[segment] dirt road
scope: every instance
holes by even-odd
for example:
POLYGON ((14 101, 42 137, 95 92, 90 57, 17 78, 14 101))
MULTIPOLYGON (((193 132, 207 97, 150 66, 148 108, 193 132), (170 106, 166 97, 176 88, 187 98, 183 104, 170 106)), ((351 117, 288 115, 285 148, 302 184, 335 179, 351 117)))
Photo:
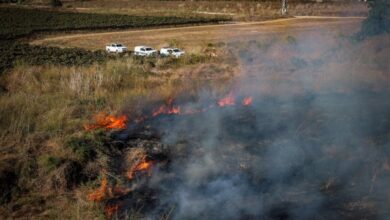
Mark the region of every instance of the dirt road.
POLYGON ((31 44, 38 44, 63 47, 80 47, 93 50, 99 49, 103 49, 106 44, 112 42, 120 42, 126 44, 130 49, 136 45, 148 45, 156 47, 166 46, 170 44, 175 44, 192 51, 208 43, 223 42, 251 39, 259 39, 277 34, 296 35, 308 33, 335 34, 339 34, 343 32, 357 31, 364 17, 336 17, 301 16, 297 17, 258 22, 251 22, 227 24, 167 28, 136 30, 130 30, 107 32, 73 34, 62 36, 50 36, 35 40, 31 44))

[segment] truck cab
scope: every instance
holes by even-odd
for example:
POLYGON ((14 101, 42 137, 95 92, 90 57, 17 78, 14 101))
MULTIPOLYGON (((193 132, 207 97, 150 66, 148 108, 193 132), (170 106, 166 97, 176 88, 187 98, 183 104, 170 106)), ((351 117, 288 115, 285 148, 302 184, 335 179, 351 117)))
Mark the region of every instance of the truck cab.
POLYGON ((156 56, 158 51, 153 48, 148 46, 136 46, 134 49, 134 54, 138 56, 156 56))
POLYGON ((184 55, 185 53, 185 52, 177 48, 172 48, 164 47, 160 49, 160 54, 163 56, 172 56, 178 58, 184 55))
POLYGON ((123 53, 128 51, 127 47, 122 44, 118 43, 112 43, 106 46, 106 51, 110 53, 123 53))

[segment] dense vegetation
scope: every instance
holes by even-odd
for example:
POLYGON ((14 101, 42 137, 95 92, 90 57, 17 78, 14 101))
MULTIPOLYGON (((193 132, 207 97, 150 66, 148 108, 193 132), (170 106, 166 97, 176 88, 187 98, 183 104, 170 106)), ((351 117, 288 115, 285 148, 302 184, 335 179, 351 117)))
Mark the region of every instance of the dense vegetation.
POLYGON ((22 44, 3 41, 0 47, 0 73, 9 68, 13 66, 16 61, 21 61, 24 63, 32 65, 39 65, 48 64, 55 65, 72 66, 89 65, 95 63, 102 63, 106 58, 111 57, 104 51, 94 51, 94 52, 79 48, 67 48, 63 49, 54 47, 34 46, 27 44, 22 44))
POLYGON ((44 31, 60 31, 79 30, 86 29, 90 30, 94 29, 121 28, 129 28, 146 27, 166 25, 177 25, 201 23, 209 23, 228 20, 228 18, 181 17, 135 16, 124 15, 102 14, 80 13, 64 12, 44 10, 34 9, 12 8, 0 8, 0 17, 2 18, 0 21, 0 39, 12 39, 28 35, 35 32, 44 31))

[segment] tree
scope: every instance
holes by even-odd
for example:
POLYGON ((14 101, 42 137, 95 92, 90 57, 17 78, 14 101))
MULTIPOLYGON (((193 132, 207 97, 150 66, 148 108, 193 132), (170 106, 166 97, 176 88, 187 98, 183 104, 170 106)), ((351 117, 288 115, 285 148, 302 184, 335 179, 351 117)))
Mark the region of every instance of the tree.
POLYGON ((367 18, 363 23, 361 33, 359 33, 365 36, 369 36, 376 35, 384 33, 390 33, 390 1, 388 0, 367 0, 368 4, 368 6, 370 9, 369 14, 367 18))

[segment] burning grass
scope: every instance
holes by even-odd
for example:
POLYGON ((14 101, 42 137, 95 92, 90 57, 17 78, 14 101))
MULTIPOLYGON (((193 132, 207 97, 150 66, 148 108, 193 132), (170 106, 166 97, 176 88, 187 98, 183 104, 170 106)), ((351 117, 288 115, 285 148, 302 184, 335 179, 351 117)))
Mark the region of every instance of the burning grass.
POLYGON ((133 180, 136 176, 136 175, 141 173, 145 173, 149 176, 153 175, 152 174, 152 168, 155 161, 151 160, 147 158, 147 155, 143 155, 127 172, 127 177, 129 181, 133 180))
MULTIPOLYGON (((2 151, 6 153, 2 157, 6 164, 13 164, 3 174, 17 175, 3 184, 11 188, 0 187, 9 193, 5 200, 11 204, 18 204, 20 208, 15 211, 0 210, 0 216, 9 216, 37 215, 45 210, 49 210, 46 214, 51 217, 55 218, 67 216, 72 219, 76 213, 89 219, 100 215, 96 208, 85 203, 88 198, 94 201, 104 201, 111 198, 116 198, 129 192, 129 187, 116 184, 112 186, 104 180, 93 194, 90 188, 82 188, 83 194, 76 203, 72 196, 64 196, 62 202, 53 203, 54 195, 76 190, 80 183, 91 183, 98 177, 102 168, 107 168, 107 154, 112 154, 111 149, 118 148, 116 144, 108 143, 109 135, 104 132, 116 131, 124 129, 128 123, 141 118, 129 116, 137 116, 137 109, 133 107, 123 115, 101 113, 106 112, 115 113, 128 102, 130 106, 146 105, 140 100, 161 100, 184 91, 198 90, 193 86, 201 84, 194 79, 189 82, 185 82, 177 74, 182 71, 181 63, 174 69, 163 67, 156 67, 153 60, 146 59, 140 60, 124 58, 102 64, 85 67, 31 66, 20 62, 9 72, 1 76, 1 83, 3 88, 0 99, 0 114, 8 117, 0 117, 0 131, 2 151), (40 209, 34 209, 38 204, 26 202, 18 197, 20 190, 32 192, 23 197, 28 198, 33 198, 33 194, 42 194, 43 203, 39 205, 40 209), (18 158, 17 163, 5 158, 18 158), (62 213, 61 209, 67 210, 67 213, 62 213)), ((196 72, 197 65, 208 65, 196 62, 184 68, 196 72)), ((116 208, 108 208, 104 215, 109 216, 114 213, 116 208)), ((130 169, 131 165, 126 168, 125 174, 130 169)), ((143 165, 137 168, 143 169, 143 165)), ((216 61, 206 61, 211 63, 216 61)))
MULTIPOLYGON (((194 108, 187 106, 174 105, 174 98, 168 98, 164 104, 154 108, 150 114, 144 113, 132 120, 128 122, 128 116, 124 115, 117 117, 101 112, 93 116, 95 122, 91 124, 85 124, 84 127, 86 131, 96 130, 102 128, 108 130, 122 130, 127 128, 127 124, 135 123, 137 124, 142 122, 148 119, 162 115, 189 115, 204 112, 217 107, 224 108, 222 107, 232 106, 236 105, 236 98, 231 91, 227 96, 216 101, 210 104, 206 107, 200 107, 194 108)), ((242 97, 241 105, 246 106, 250 106, 253 102, 253 96, 242 97)))
POLYGON ((91 124, 85 124, 84 126, 85 130, 92 130, 100 128, 109 129, 124 129, 126 128, 127 116, 123 115, 118 117, 116 117, 112 115, 108 115, 104 113, 98 113, 98 114, 94 116, 95 123, 91 124))
MULTIPOLYGON (((218 216, 214 205, 238 207, 250 217, 258 215, 257 211, 240 205, 258 201, 259 187, 270 207, 264 206, 264 216, 275 218, 292 210, 297 213, 308 208, 331 207, 338 217, 375 217, 375 210, 383 210, 375 201, 380 201, 384 180, 388 175, 388 160, 381 157, 383 147, 388 142, 386 112, 388 106, 380 95, 370 96, 369 91, 387 91, 389 79, 386 74, 388 47, 382 47, 384 36, 357 45, 344 39, 337 41, 337 47, 318 48, 318 44, 307 50, 300 44, 301 40, 274 39, 270 41, 229 44, 234 52, 246 65, 239 66, 250 78, 235 78, 235 84, 228 77, 202 78, 204 71, 215 71, 215 75, 222 74, 231 75, 221 70, 198 69, 194 66, 181 69, 160 69, 145 61, 123 59, 89 67, 28 66, 19 63, 15 69, 2 77, 2 83, 6 89, 0 96, 1 116, 1 141, 4 173, 10 176, 0 189, 11 193, 7 205, 15 207, 15 211, 2 209, 1 215, 11 218, 25 216, 62 217, 91 219, 97 217, 114 218, 136 210, 144 217, 151 213, 161 216, 192 217, 199 213, 184 204, 202 204, 201 209, 211 217, 218 216), (184 69, 199 77, 183 77, 176 75, 184 69), (80 184, 72 183, 72 177, 79 177, 80 184), (87 133, 83 128, 86 121, 92 121, 87 127, 87 133), (342 196, 352 191, 354 195, 350 198, 342 196), (306 65, 297 65, 297 61, 304 60, 306 65), (220 198, 211 203, 206 198, 220 198), (290 188, 284 188, 286 183, 291 183, 290 188), (16 192, 25 192, 22 198, 16 192), (307 182, 300 182, 302 175, 307 182), (346 174, 344 168, 352 168, 346 174), (19 186, 10 189, 3 186, 19 186), (367 201, 359 199, 366 195, 367 201), (347 63, 348 71, 342 61, 347 63), (48 215, 49 210, 56 213, 48 215), (371 161, 380 161, 373 165, 371 161)), ((235 216, 235 211, 225 208, 227 215, 235 216)), ((333 45, 324 39, 321 43, 333 45)))
POLYGON ((106 197, 106 195, 108 187, 108 181, 106 177, 105 176, 102 180, 100 187, 95 191, 89 194, 88 196, 88 200, 92 201, 99 202, 103 201, 106 197))

